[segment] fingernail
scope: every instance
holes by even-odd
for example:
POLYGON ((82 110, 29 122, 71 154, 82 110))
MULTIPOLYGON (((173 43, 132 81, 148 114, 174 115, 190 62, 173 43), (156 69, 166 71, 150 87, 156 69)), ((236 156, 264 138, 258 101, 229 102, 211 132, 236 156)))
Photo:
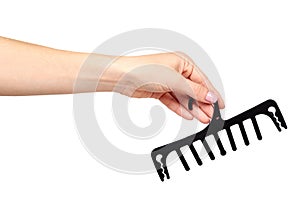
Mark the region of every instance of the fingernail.
POLYGON ((207 94, 205 99, 209 102, 211 103, 215 103, 218 99, 218 97, 213 93, 209 91, 207 94))

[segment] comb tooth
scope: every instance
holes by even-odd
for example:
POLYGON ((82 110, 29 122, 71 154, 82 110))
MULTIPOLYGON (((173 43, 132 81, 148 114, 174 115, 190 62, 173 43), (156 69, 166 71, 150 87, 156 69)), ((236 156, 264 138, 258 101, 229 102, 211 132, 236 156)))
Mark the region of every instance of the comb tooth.
POLYGON ((181 162, 183 165, 186 171, 189 171, 190 169, 183 155, 180 150, 181 149, 175 151, 177 152, 177 153, 181 161, 181 162))
POLYGON ((225 129, 227 130, 226 131, 231 145, 232 150, 235 151, 237 150, 235 142, 233 137, 232 134, 230 127, 225 129))
POLYGON ((163 157, 162 162, 163 166, 162 164, 163 172, 162 170, 163 174, 165 174, 168 180, 169 179, 170 179, 169 173, 167 167, 166 161, 167 161, 165 157, 164 159, 163 157))
POLYGON ((203 140, 202 143, 211 160, 214 160, 215 159, 214 155, 211 150, 209 146, 206 141, 207 140, 203 140))
POLYGON ((201 166, 202 164, 202 162, 193 144, 192 143, 189 147, 192 153, 195 158, 195 160, 196 160, 198 165, 201 166))
POLYGON ((157 170, 157 172, 159 176, 159 177, 163 183, 165 177, 164 170, 165 169, 161 168, 157 170))
POLYGON ((249 145, 249 141, 243 124, 242 122, 238 124, 241 131, 242 136, 245 144, 247 147, 249 145))
POLYGON ((170 178, 168 171, 167 166, 165 166, 157 170, 159 176, 162 182, 165 180, 165 175, 167 179, 171 179, 170 178))
POLYGON ((164 170, 163 171, 167 178, 168 179, 170 179, 169 173, 167 167, 168 166, 164 166, 163 168, 164 170))
POLYGON ((251 120, 253 124, 256 134, 256 135, 258 139, 258 140, 262 140, 262 136, 258 125, 257 122, 256 118, 254 117, 252 117, 251 120))
POLYGON ((226 152, 221 142, 219 135, 217 134, 218 133, 214 134, 214 137, 217 143, 218 147, 220 151, 220 153, 222 156, 226 155, 226 152))

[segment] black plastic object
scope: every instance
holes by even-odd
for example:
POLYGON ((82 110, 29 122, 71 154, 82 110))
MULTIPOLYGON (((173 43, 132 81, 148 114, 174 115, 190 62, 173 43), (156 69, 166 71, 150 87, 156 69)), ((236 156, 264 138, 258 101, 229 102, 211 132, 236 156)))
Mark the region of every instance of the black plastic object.
POLYGON ((235 143, 230 127, 237 124, 239 126, 245 145, 249 145, 249 142, 243 123, 244 120, 251 119, 257 136, 258 140, 262 140, 262 136, 256 120, 255 116, 262 114, 269 116, 279 131, 281 131, 281 127, 287 128, 287 125, 277 104, 274 100, 268 100, 228 120, 222 120, 219 109, 218 102, 214 103, 214 110, 213 117, 209 125, 201 131, 182 139, 154 149, 151 154, 154 165, 162 182, 165 178, 169 179, 170 177, 166 163, 167 156, 173 151, 176 151, 179 158, 184 167, 187 171, 190 169, 184 157, 181 152, 180 148, 185 146, 189 147, 198 164, 198 165, 202 166, 202 162, 193 145, 193 142, 200 140, 202 143, 211 160, 215 159, 214 155, 205 139, 208 136, 212 135, 215 139, 221 155, 226 155, 226 152, 223 146, 219 137, 218 132, 225 129, 232 149, 234 151, 237 149, 235 143))

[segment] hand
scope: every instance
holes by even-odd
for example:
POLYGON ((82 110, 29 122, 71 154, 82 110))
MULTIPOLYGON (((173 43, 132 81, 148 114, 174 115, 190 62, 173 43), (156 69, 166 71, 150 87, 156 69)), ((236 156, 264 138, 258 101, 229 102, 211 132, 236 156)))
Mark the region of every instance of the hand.
MULTIPOLYGON (((188 56, 182 53, 175 52, 173 53, 167 53, 129 57, 120 57, 113 63, 105 74, 103 79, 108 79, 112 77, 116 77, 112 90, 130 97, 143 98, 154 98, 159 100, 170 109, 184 118, 190 120, 194 118, 194 117, 203 123, 209 123, 213 113, 213 109, 212 104, 218 100, 220 108, 224 108, 224 103, 220 95, 210 82, 203 72, 200 70, 188 56), (188 105, 190 97, 195 99, 192 110, 189 110, 188 105)), ((101 86, 101 79, 99 84, 101 86)))

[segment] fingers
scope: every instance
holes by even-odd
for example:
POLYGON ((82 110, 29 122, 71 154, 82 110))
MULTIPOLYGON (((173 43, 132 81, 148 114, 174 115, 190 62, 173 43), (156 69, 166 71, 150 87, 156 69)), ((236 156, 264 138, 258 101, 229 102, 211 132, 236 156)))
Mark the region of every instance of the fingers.
POLYGON ((206 85, 204 85, 200 83, 196 83, 188 79, 186 79, 186 84, 188 85, 181 84, 181 88, 178 90, 181 90, 181 92, 184 92, 189 96, 193 98, 197 101, 208 104, 212 104, 216 102, 218 99, 217 95, 216 95, 207 88, 206 85))
POLYGON ((192 81, 197 83, 206 85, 206 86, 208 89, 209 90, 216 95, 218 100, 219 106, 221 109, 225 108, 224 99, 223 101, 222 97, 215 87, 212 84, 207 77, 198 67, 194 66, 187 66, 193 68, 193 70, 191 70, 191 74, 189 75, 189 79, 192 81))
POLYGON ((209 91, 215 95, 218 100, 219 106, 220 108, 224 108, 225 106, 224 102, 221 95, 220 94, 215 88, 204 73, 202 72, 200 68, 196 66, 196 65, 191 58, 183 53, 179 53, 179 54, 182 58, 184 60, 183 64, 182 71, 180 71, 185 78, 190 80, 193 82, 203 85, 207 87, 209 91))
POLYGON ((178 102, 187 110, 198 120, 203 123, 209 123, 213 113, 213 110, 211 105, 203 103, 197 103, 195 102, 191 104, 191 110, 189 106, 188 108, 189 97, 185 95, 179 94, 178 93, 175 97, 175 93, 171 93, 171 96, 172 94, 174 98, 177 98, 178 102))
POLYGON ((185 119, 190 120, 192 120, 194 118, 192 114, 185 108, 169 93, 165 93, 158 99, 171 110, 177 114, 185 119))
POLYGON ((169 93, 152 93, 140 91, 135 91, 132 97, 141 98, 146 98, 148 97, 158 99, 171 110, 177 114, 185 119, 190 120, 194 118, 198 120, 203 123, 209 123, 213 113, 213 109, 212 105, 199 102, 194 102, 192 105, 192 110, 188 110, 188 96, 184 95, 179 96, 179 94, 176 98, 175 94, 169 93))
POLYGON ((217 95, 219 108, 222 109, 226 108, 225 107, 225 104, 223 99, 220 93, 214 88, 210 82, 207 83, 209 89, 215 94, 217 95))
MULTIPOLYGON (((213 114, 213 107, 210 105, 199 102, 197 103, 202 104, 198 107, 202 107, 201 109, 211 118, 213 114)), ((193 98, 189 97, 188 104, 188 109, 191 110, 193 109, 193 105, 195 102, 195 100, 193 98)))
POLYGON ((200 107, 201 110, 211 119, 213 116, 214 109, 212 105, 199 102, 198 101, 198 106, 196 103, 196 106, 200 107))
POLYGON ((195 104, 197 103, 193 103, 193 107, 192 110, 189 110, 194 117, 201 122, 205 124, 209 123, 210 122, 210 118, 200 107, 195 104))

